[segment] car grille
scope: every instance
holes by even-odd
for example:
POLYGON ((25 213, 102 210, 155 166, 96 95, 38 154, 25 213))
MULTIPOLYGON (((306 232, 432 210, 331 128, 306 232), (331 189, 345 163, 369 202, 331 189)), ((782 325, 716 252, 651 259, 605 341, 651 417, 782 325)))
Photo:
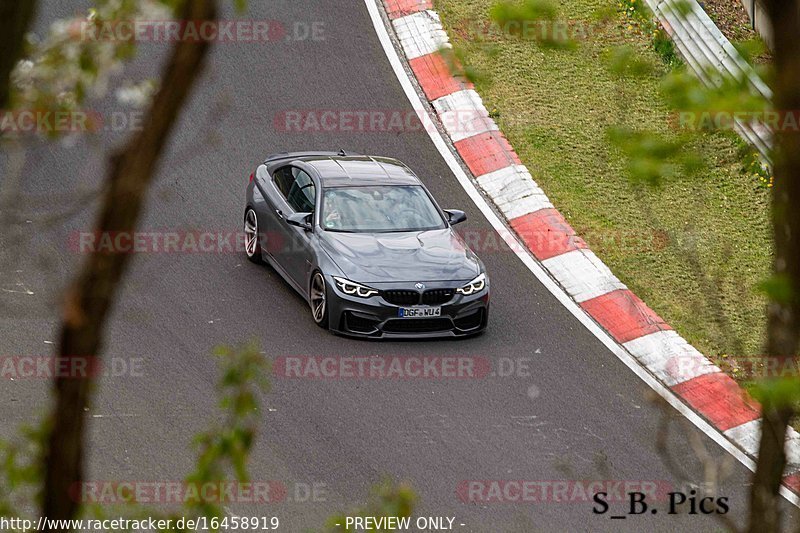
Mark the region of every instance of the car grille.
POLYGON ((438 305, 443 304, 452 299, 455 291, 452 289, 431 289, 424 292, 422 298, 422 303, 426 305, 438 305))
POLYGON ((382 291, 383 298, 388 302, 394 305, 441 305, 451 300, 455 293, 454 289, 448 289, 431 289, 427 290, 423 293, 413 290, 395 289, 382 291))
POLYGON ((394 305, 415 305, 419 304, 420 298, 420 293, 413 290, 386 290, 382 292, 383 298, 388 302, 394 305))
POLYGON ((397 333, 418 333, 442 331, 452 330, 452 323, 450 319, 446 318, 429 318, 427 319, 396 319, 387 321, 382 329, 386 332, 397 333))

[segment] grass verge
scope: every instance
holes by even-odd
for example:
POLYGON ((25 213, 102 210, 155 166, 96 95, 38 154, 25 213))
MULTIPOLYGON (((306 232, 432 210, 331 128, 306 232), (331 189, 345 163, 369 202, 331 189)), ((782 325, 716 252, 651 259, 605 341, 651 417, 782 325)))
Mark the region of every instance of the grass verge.
POLYGON ((761 353, 765 330, 765 299, 755 287, 769 275, 772 247, 768 213, 769 191, 747 165, 740 140, 732 133, 697 133, 691 142, 705 155, 706 167, 699 175, 688 176, 680 172, 657 188, 629 179, 627 158, 609 142, 608 129, 617 126, 655 131, 668 137, 681 134, 658 88, 668 68, 663 48, 657 51, 658 37, 641 31, 626 13, 630 0, 608 13, 608 4, 597 0, 577 0, 560 4, 557 18, 572 28, 590 28, 576 33, 576 46, 553 46, 485 30, 491 26, 489 12, 495 0, 439 0, 434 4, 462 62, 477 75, 476 89, 527 167, 555 205, 616 275, 699 350, 724 366, 731 357, 754 357, 761 353), (606 65, 607 55, 618 45, 630 45, 645 59, 658 66, 655 73, 643 79, 620 79, 606 65), (604 14, 605 22, 598 25, 598 13, 604 14))

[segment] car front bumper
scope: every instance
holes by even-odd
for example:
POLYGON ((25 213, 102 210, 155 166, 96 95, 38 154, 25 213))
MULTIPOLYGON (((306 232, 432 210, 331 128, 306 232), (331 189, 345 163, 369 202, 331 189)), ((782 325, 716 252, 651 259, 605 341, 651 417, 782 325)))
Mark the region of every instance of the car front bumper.
MULTIPOLYGON (((430 307, 421 305, 399 305, 391 303, 384 298, 383 293, 367 298, 362 298, 343 294, 331 278, 328 284, 328 308, 330 328, 335 333, 350 336, 378 339, 460 337, 475 335, 484 331, 488 323, 490 293, 488 281, 483 291, 467 296, 455 293, 450 300, 431 307, 441 307, 441 316, 425 318, 399 318, 400 307, 430 307)), ((372 285, 381 291, 395 289, 410 290, 408 282, 372 285)), ((455 288, 454 282, 426 282, 426 289, 455 288)))

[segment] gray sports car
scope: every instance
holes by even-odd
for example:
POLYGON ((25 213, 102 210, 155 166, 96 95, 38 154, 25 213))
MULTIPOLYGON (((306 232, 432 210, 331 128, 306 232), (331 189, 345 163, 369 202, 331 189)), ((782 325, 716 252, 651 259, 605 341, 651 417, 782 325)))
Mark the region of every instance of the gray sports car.
POLYGON ((489 307, 489 281, 483 264, 451 227, 467 218, 462 210, 441 210, 417 176, 404 164, 394 159, 328 152, 296 152, 271 155, 251 174, 246 196, 244 223, 246 255, 255 263, 266 261, 308 301, 315 324, 341 334, 375 338, 458 336, 474 335, 486 329, 489 307))

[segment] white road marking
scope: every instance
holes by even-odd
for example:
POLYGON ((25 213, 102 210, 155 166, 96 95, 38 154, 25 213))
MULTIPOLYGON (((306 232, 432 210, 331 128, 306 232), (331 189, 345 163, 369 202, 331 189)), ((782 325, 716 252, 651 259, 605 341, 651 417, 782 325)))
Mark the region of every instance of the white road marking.
POLYGON ((438 114, 441 122, 453 142, 459 141, 479 134, 498 130, 499 128, 485 108, 480 97, 476 91, 469 89, 455 92, 439 98, 432 103, 438 114))
POLYGON ((578 302, 584 302, 616 290, 627 288, 591 250, 582 248, 554 256, 542 261, 543 265, 565 290, 569 294, 578 302))
POLYGON ((673 330, 665 330, 642 336, 627 342, 623 344, 642 364, 653 372, 666 384, 670 387, 702 375, 722 371, 673 330))
POLYGON ((409 59, 423 56, 437 51, 443 47, 450 47, 448 37, 442 27, 437 13, 432 11, 423 11, 393 20, 393 24, 400 43, 409 59), (420 34, 425 37, 420 39, 420 34))
POLYGON ((476 178, 479 185, 493 200, 497 206, 509 220, 546 208, 553 208, 552 204, 543 191, 536 183, 524 165, 512 165, 482 175, 476 178))

